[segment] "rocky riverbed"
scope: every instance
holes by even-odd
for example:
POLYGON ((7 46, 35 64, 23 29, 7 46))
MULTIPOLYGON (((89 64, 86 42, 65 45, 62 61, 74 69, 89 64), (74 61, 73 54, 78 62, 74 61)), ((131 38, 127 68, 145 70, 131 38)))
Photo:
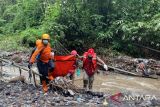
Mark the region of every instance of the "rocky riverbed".
POLYGON ((138 101, 137 99, 132 101, 130 101, 126 99, 124 101, 124 96, 126 96, 130 94, 128 93, 123 93, 117 94, 118 96, 118 100, 117 98, 113 98, 111 94, 103 93, 95 94, 95 92, 88 92, 80 94, 76 94, 73 96, 72 96, 68 94, 62 94, 57 91, 53 91, 51 88, 48 93, 43 93, 41 89, 41 87, 36 88, 31 84, 21 83, 23 82, 18 81, 14 83, 8 83, 1 81, 0 82, 0 106, 3 107, 43 107, 62 106, 80 106, 78 107, 87 106, 94 107, 99 106, 118 107, 159 107, 160 105, 160 99, 152 98, 148 100, 145 100, 141 98, 138 101))
MULTIPOLYGON (((159 79, 153 79, 137 77, 134 77, 126 75, 122 75, 114 73, 109 73, 109 75, 104 75, 103 73, 97 74, 96 74, 94 83, 93 88, 93 92, 76 93, 73 95, 71 95, 65 92, 56 91, 52 89, 48 90, 50 91, 45 94, 41 89, 41 85, 37 88, 32 84, 23 83, 19 81, 11 83, 5 82, 1 80, 7 80, 13 77, 18 76, 19 76, 19 69, 15 68, 14 67, 4 63, 3 70, 2 75, 3 73, 3 78, 1 78, 0 85, 0 107, 34 107, 38 107, 65 106, 89 106, 93 107, 97 106, 120 107, 160 107, 160 93, 159 89, 160 87, 160 83, 159 79)), ((123 68, 132 72, 136 72, 133 70, 135 69, 132 62, 133 58, 127 57, 119 57, 117 58, 108 60, 108 64, 110 64, 114 66, 119 68, 123 68)), ((10 54, 9 52, 7 57, 5 52, 3 56, 4 58, 10 59, 22 65, 22 66, 26 66, 27 64, 27 59, 26 54, 22 53, 10 54), (17 57, 17 56, 21 56, 22 57, 17 57), (21 54, 23 55, 18 55, 21 54)), ((81 80, 77 81, 74 83, 82 88, 83 84, 81 80)), ((27 79, 28 77, 28 73, 26 72, 22 72, 22 76, 23 74, 27 79)), ((153 61, 157 64, 159 64, 159 62, 157 61, 153 61)), ((80 78, 82 78, 83 74, 84 73, 81 73, 80 78)), ((159 68, 158 68, 154 70, 159 70, 159 68)), ((38 78, 37 76, 37 81, 39 81, 38 78)))

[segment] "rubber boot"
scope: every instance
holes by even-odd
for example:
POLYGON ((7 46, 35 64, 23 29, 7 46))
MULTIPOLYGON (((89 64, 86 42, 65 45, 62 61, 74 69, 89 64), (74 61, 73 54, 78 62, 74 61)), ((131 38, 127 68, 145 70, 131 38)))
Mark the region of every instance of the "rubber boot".
POLYGON ((87 90, 88 82, 88 80, 83 80, 83 85, 84 83, 83 87, 86 91, 87 90))
POLYGON ((42 85, 42 80, 44 79, 40 76, 39 75, 40 81, 40 85, 42 85))
POLYGON ((50 81, 54 80, 54 77, 52 76, 52 72, 48 72, 48 78, 50 81))
POLYGON ((46 92, 48 91, 48 88, 45 80, 43 80, 42 83, 43 91, 46 92))
POLYGON ((90 80, 89 83, 89 90, 92 91, 93 81, 94 80, 90 80))

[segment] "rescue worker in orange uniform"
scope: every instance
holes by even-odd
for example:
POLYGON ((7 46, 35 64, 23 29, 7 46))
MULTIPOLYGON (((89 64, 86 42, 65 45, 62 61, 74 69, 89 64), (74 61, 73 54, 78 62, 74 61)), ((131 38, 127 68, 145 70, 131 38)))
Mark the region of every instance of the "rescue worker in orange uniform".
POLYGON ((40 79, 42 83, 43 91, 46 92, 48 91, 47 83, 48 83, 50 78, 50 80, 53 80, 54 79, 51 74, 54 68, 54 65, 51 54, 52 54, 51 50, 52 50, 49 41, 50 43, 50 36, 47 34, 43 34, 41 40, 37 46, 36 49, 32 55, 29 62, 28 68, 31 68, 32 64, 36 61, 36 58, 39 54, 39 60, 37 61, 37 65, 39 73, 42 74, 42 78, 41 76, 40 79), (45 77, 49 76, 49 79, 47 78, 45 77))
MULTIPOLYGON (((37 49, 38 45, 39 45, 43 42, 41 41, 43 40, 40 39, 36 40, 36 43, 34 48, 33 49, 29 58, 29 62, 31 58, 36 49, 37 49)), ((36 61, 35 61, 36 63, 39 59, 40 55, 37 55, 36 57, 36 61)), ((40 84, 42 84, 41 77, 42 76, 39 76, 40 80, 40 84)), ((29 69, 31 69, 30 64, 28 66, 29 69)), ((30 75, 30 74, 29 73, 29 75, 30 75)))
MULTIPOLYGON (((39 40, 36 40, 36 44, 34 48, 31 53, 30 57, 29 58, 29 62, 31 58, 37 47, 37 46, 41 44, 42 40, 41 39, 37 39, 39 40)), ((37 54, 37 59, 39 57, 37 54)))
POLYGON ((94 75, 96 71, 97 63, 98 62, 101 64, 103 64, 103 66, 106 71, 108 70, 108 66, 98 57, 94 51, 94 49, 90 48, 91 49, 87 49, 89 50, 83 54, 83 68, 84 72, 83 81, 83 86, 85 90, 86 88, 86 91, 89 87, 89 90, 92 90, 92 87, 94 79, 94 75))

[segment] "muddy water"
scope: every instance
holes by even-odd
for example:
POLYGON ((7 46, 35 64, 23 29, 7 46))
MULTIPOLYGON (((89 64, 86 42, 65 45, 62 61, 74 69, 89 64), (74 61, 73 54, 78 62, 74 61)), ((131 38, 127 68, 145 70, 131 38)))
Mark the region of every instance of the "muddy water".
MULTIPOLYGON (((160 80, 147 78, 137 77, 130 76, 118 74, 101 75, 97 75, 96 73, 93 87, 93 90, 105 92, 110 93, 124 92, 128 92, 144 94, 151 95, 149 94, 153 95, 157 95, 160 96, 160 80)), ((82 88, 83 83, 82 82, 84 81, 80 80, 82 81, 78 81, 74 82, 78 85, 79 84, 82 88)))
MULTIPOLYGON (((19 69, 17 67, 9 66, 4 66, 3 69, 2 74, 3 72, 3 79, 6 80, 10 80, 12 78, 16 77, 20 75, 19 69)), ((25 76, 26 82, 30 82, 29 78, 29 74, 28 71, 26 71, 22 70, 21 75, 25 76)), ((39 83, 39 76, 36 76, 37 83, 39 83)), ((32 69, 37 72, 38 72, 37 68, 35 67, 32 68, 32 69)), ((31 83, 35 83, 33 81, 33 77, 31 80, 31 83)))

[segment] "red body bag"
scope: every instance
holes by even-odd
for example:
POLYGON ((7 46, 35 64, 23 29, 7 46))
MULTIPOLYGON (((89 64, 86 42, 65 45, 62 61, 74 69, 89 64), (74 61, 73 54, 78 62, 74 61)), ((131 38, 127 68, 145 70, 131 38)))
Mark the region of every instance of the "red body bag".
POLYGON ((54 70, 52 74, 52 75, 54 78, 60 76, 66 76, 69 72, 71 70, 75 69, 74 65, 76 60, 75 56, 73 55, 69 55, 67 56, 54 56, 55 63, 54 61, 55 66, 54 70))

